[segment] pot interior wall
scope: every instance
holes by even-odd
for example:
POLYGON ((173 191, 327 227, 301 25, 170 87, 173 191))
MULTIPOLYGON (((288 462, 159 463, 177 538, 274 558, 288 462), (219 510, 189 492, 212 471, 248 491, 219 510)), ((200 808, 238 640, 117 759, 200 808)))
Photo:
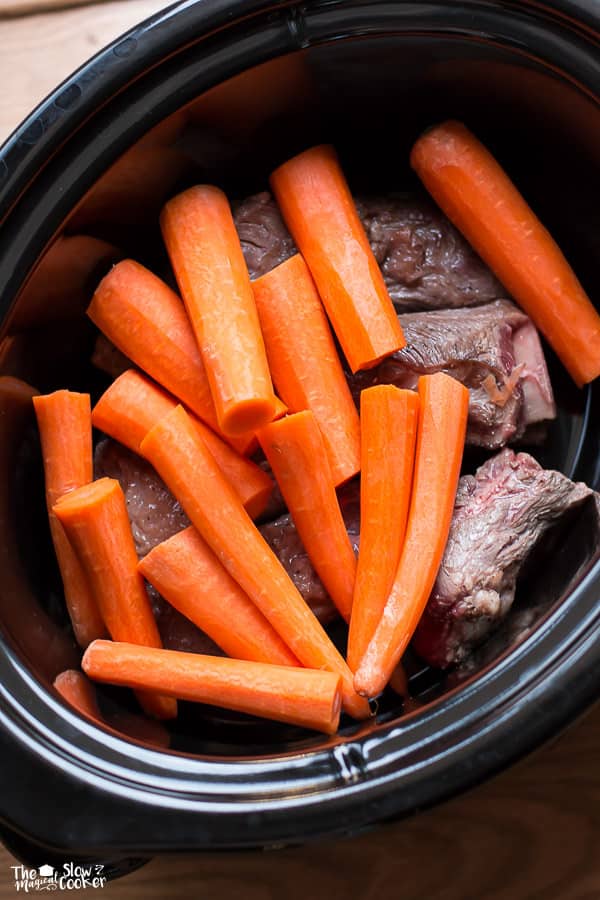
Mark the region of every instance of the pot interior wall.
MULTIPOLYGON (((167 196, 194 182, 217 182, 234 200, 267 187, 268 172, 287 157, 313 143, 333 142, 338 149, 353 188, 381 192, 419 190, 408 164, 409 147, 423 128, 448 116, 464 120, 490 146, 564 248, 592 297, 597 296, 600 217, 597 201, 600 118, 598 107, 576 86, 521 52, 467 39, 393 36, 336 41, 271 61, 222 84, 164 120, 118 160, 74 210, 33 270, 5 325, 0 346, 0 373, 19 376, 44 392, 61 387, 90 391, 94 401, 109 381, 89 363, 95 333, 83 315, 95 283, 115 259, 130 255, 172 280, 158 230, 158 212, 167 196)), ((46 520, 40 457, 33 423, 16 417, 2 453, 0 512, 4 574, 0 590, 0 615, 3 627, 36 674, 49 684, 60 669, 77 663, 77 653, 70 638, 46 520)), ((593 562, 598 542, 585 515, 570 521, 530 566, 508 624, 469 665, 445 678, 411 658, 407 662, 418 715, 464 678, 475 678, 483 666, 495 665, 562 599, 593 562)), ((182 715, 173 730, 172 749, 201 754, 249 755, 319 746, 322 742, 306 733, 212 710, 182 704, 182 715)), ((598 392, 578 392, 548 353, 560 412, 543 446, 534 451, 540 462, 599 487, 598 442, 598 392)), ((409 712, 391 691, 380 704, 378 718, 364 730, 409 712)), ((122 691, 102 691, 106 709, 130 702, 122 691)), ((471 470, 479 460, 469 453, 464 466, 471 470)), ((348 722, 342 732, 350 735, 356 727, 348 722)))

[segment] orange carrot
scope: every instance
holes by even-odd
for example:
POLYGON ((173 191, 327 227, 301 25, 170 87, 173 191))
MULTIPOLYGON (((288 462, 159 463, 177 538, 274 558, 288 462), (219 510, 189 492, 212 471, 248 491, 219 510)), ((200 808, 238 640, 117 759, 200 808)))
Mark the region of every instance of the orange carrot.
POLYGON ((205 364, 220 427, 224 433, 234 436, 255 430, 273 419, 275 412, 275 400, 262 336, 248 272, 228 201, 223 192, 216 187, 201 185, 188 190, 169 201, 164 208, 161 217, 162 232, 183 299, 205 364))
POLYGON ((103 722, 102 715, 99 708, 94 687, 82 672, 75 670, 66 670, 58 675, 53 683, 54 687, 63 698, 79 713, 96 722, 103 722))
POLYGON ((164 726, 155 720, 146 719, 141 716, 125 711, 115 712, 108 721, 102 714, 99 708, 94 686, 82 672, 75 670, 66 670, 59 674, 53 682, 53 686, 66 702, 82 715, 97 723, 111 727, 129 737, 165 749, 169 747, 170 737, 164 726))
POLYGON ((330 672, 275 665, 250 661, 208 656, 177 651, 142 647, 135 644, 96 640, 87 650, 82 661, 83 670, 93 679, 143 690, 161 690, 171 697, 209 704, 333 734, 337 730, 340 713, 340 676, 330 672))
POLYGON ((418 395, 413 391, 401 390, 391 385, 377 385, 362 391, 360 399, 361 417, 361 513, 360 546, 348 641, 348 663, 353 672, 357 668, 379 622, 397 570, 404 538, 412 485, 419 403, 418 395))
POLYGON ((283 164, 271 176, 270 183, 287 225, 311 272, 332 324, 352 371, 371 367, 384 357, 402 348, 406 342, 381 272, 373 254, 336 154, 332 146, 322 145, 307 150, 283 164))
POLYGON ((496 160, 471 132, 459 122, 448 121, 425 133, 414 145, 411 155, 411 164, 435 200, 502 282, 508 291, 530 316, 552 346, 579 387, 600 375, 600 317, 561 251, 496 160))
POLYGON ((288 416, 266 426, 258 432, 258 437, 292 517, 305 549, 327 592, 346 621, 350 619, 356 572, 356 559, 340 509, 323 439, 314 415, 310 410, 288 416))
POLYGON ((281 665, 299 665, 298 661, 267 620, 227 571, 194 527, 190 526, 153 548, 139 563, 139 571, 171 605, 195 624, 231 657, 281 665))
POLYGON ((353 690, 350 670, 310 610, 280 562, 257 529, 200 439, 184 409, 179 407, 154 426, 142 443, 141 452, 150 461, 182 506, 191 521, 233 578, 254 602, 302 664, 310 668, 322 668, 341 674, 344 707, 357 718, 369 715, 368 705, 353 690))
POLYGON ((78 664, 80 656, 73 637, 50 617, 40 602, 39 593, 35 591, 22 550, 23 537, 15 526, 15 495, 19 488, 15 475, 23 455, 23 449, 30 426, 35 417, 32 399, 39 391, 17 377, 4 375, 0 379, 0 418, 2 433, 0 444, 0 568, 1 577, 0 602, 0 619, 3 631, 28 659, 35 660, 35 666, 43 678, 52 680, 58 672, 78 664))
MULTIPOLYGON (((83 565, 111 637, 115 640, 125 640, 160 648, 161 641, 141 575, 137 571, 137 557, 123 493, 118 481, 108 478, 103 478, 63 496, 53 507, 83 565)), ((171 700, 159 695, 145 695, 139 698, 145 710, 158 718, 169 718, 176 716, 176 707, 171 700)))
MULTIPOLYGON (((88 315, 104 335, 123 353, 161 385, 189 407, 194 413, 214 430, 219 431, 216 413, 205 368, 190 324, 181 300, 164 282, 147 269, 132 260, 125 260, 115 265, 100 283, 87 310, 88 315)), ((232 442, 241 453, 252 440, 250 435, 240 443, 232 442)))
POLYGON ((32 398, 39 428, 44 466, 47 504, 51 534, 62 578, 66 604, 77 641, 84 648, 93 640, 106 634, 106 628, 84 571, 60 523, 52 511, 53 506, 63 494, 89 483, 93 477, 91 409, 89 395, 63 390, 47 395, 39 395, 32 398))
POLYGON ((326 316, 313 280, 302 257, 298 253, 252 283, 273 381, 278 392, 292 413, 310 409, 314 414, 323 437, 335 484, 339 485, 356 474, 360 466, 360 427, 357 411, 341 365, 326 316))
POLYGON ((435 581, 449 532, 464 446, 469 394, 464 386, 443 372, 420 377, 418 389, 420 404, 414 479, 405 539, 397 572, 380 620, 356 672, 354 682, 357 692, 367 696, 375 696, 385 687, 415 630, 435 581))
MULTIPOLYGON (((130 369, 114 381, 97 403, 92 413, 92 421, 95 426, 137 453, 146 434, 161 418, 177 406, 177 401, 153 383, 141 373, 130 369)), ((198 418, 190 414, 197 430, 221 470, 237 492, 243 504, 252 517, 260 515, 264 510, 274 487, 272 479, 257 465, 235 451, 198 418)))

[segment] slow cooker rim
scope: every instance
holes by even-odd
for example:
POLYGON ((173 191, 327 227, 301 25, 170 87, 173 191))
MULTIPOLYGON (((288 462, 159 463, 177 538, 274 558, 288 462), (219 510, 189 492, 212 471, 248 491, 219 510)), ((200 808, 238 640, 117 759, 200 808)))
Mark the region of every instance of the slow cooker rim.
MULTIPOLYGON (((513 723, 519 720, 523 729, 519 731, 519 740, 514 740, 503 754, 489 753, 477 772, 472 759, 466 761, 469 777, 455 775, 428 801, 433 802, 456 792, 466 785, 461 782, 466 781, 471 784, 504 767, 562 726, 597 696, 600 685, 600 676, 594 677, 593 673, 599 652, 596 637, 599 617, 594 615, 600 577, 599 566, 594 571, 589 573, 585 580, 530 638, 510 655, 502 671, 506 676, 510 671, 511 677, 518 674, 520 668, 526 666, 525 659, 539 651, 542 643, 547 649, 546 664, 556 659, 557 653, 550 653, 550 646, 556 651, 567 649, 569 653, 556 667, 556 671, 570 668, 571 674, 577 673, 578 690, 564 696, 564 683, 553 691, 550 684, 537 688, 540 692, 540 705, 537 709, 543 709, 543 714, 534 724, 523 716, 522 706, 517 705, 511 714, 513 723), (583 620, 590 630, 585 631, 579 617, 585 600, 588 614, 583 620), (574 631, 564 622, 578 619, 579 630, 574 631), (560 641, 554 644, 558 634, 560 641)), ((203 20, 199 6, 206 6, 206 22, 216 27, 219 14, 229 19, 221 25, 230 27, 236 23, 225 14, 233 8, 238 10, 238 14, 247 16, 252 7, 251 16, 261 15, 273 5, 259 2, 248 3, 244 2, 230 3, 222 2, 208 4, 188 3, 177 4, 125 35, 95 57, 93 61, 65 82, 31 115, 0 152, 0 176, 5 157, 17 147, 22 155, 22 162, 26 162, 33 150, 32 145, 22 144, 23 137, 48 109, 70 86, 90 74, 90 67, 95 67, 114 53, 115 48, 135 36, 138 41, 149 35, 154 35, 164 22, 176 15, 188 15, 194 12, 193 21, 203 20)), ((310 815, 316 804, 321 812, 324 804, 338 811, 343 808, 342 797, 352 806, 357 804, 356 798, 365 787, 373 788, 373 784, 362 780, 360 769, 363 764, 353 749, 342 758, 335 761, 335 774, 339 781, 335 798, 330 794, 311 794, 298 802, 304 806, 303 818, 310 815)), ((382 786, 382 797, 360 805, 363 823, 408 811, 409 804, 392 803, 392 795, 398 794, 390 788, 394 778, 391 774, 382 786)), ((26 732, 22 727, 24 720, 19 723, 19 710, 4 690, 0 704, 6 735, 10 734, 21 745, 27 745, 26 732)), ((296 19, 289 35, 289 51, 298 49, 298 36, 297 7, 294 3, 285 6, 285 10, 293 13, 296 19)), ((23 182, 25 168, 4 179, 4 197, 12 201, 10 191, 6 194, 6 185, 25 188, 23 182)), ((0 647, 0 666, 6 670, 9 665, 14 666, 15 659, 7 645, 3 641, 0 647)), ((565 2, 554 4, 557 12, 570 14, 586 7, 584 3, 565 2)), ((469 6, 501 7, 506 8, 540 6, 532 3, 474 3, 469 6)), ((491 676, 492 681, 502 673, 497 672, 478 678, 478 688, 472 686, 472 692, 480 694, 491 676)), ((79 735, 100 730, 80 720, 74 724, 79 735)), ((73 715, 62 709, 58 714, 63 724, 71 716, 70 728, 74 728, 73 715)), ((440 701, 438 710, 443 712, 448 703, 455 703, 452 695, 440 701)), ((283 803, 278 816, 283 824, 285 813, 289 813, 289 805, 283 803)), ((59 145, 62 138, 58 132, 49 128, 50 137, 59 145)), ((469 740, 470 752, 475 752, 477 735, 469 740)), ((50 706, 54 705, 53 715, 57 716, 57 703, 48 695, 50 706)), ((308 9, 321 7, 320 3, 303 4, 308 9)), ((140 67, 146 57, 136 57, 136 66, 140 67)), ((463 701, 469 697, 469 691, 463 687, 462 691, 463 701)), ((397 726, 388 726, 385 734, 397 730, 397 726)), ((429 804, 426 799, 412 805, 424 806, 429 804)), ((345 745, 351 747, 357 743, 354 738, 345 745)), ((58 766, 66 775, 66 767, 58 762, 58 766)), ((294 823, 294 832, 297 836, 297 817, 294 823)), ((115 739, 116 743, 128 746, 125 742, 115 739)), ((179 33, 186 31, 180 22, 179 33)), ((11 816, 10 824, 19 826, 11 816)), ((274 811, 270 809, 262 814, 269 815, 274 811)), ((158 755, 147 750, 150 757, 158 755)), ((333 827, 326 829, 328 833, 333 833, 333 827)), ((293 834, 284 840, 294 840, 293 834)), ((98 72, 95 68, 93 75, 98 78, 98 72)), ((479 701, 477 709, 484 709, 479 701)), ((378 739, 382 742, 386 739, 379 735, 378 739)), ((424 4, 429 7, 441 4, 424 4)), ((87 104, 81 103, 84 112, 87 104)), ((590 10, 585 10, 587 20, 590 10)), ((248 813, 247 809, 242 812, 245 817, 248 813)), ((596 16, 596 25, 600 17, 596 16)))

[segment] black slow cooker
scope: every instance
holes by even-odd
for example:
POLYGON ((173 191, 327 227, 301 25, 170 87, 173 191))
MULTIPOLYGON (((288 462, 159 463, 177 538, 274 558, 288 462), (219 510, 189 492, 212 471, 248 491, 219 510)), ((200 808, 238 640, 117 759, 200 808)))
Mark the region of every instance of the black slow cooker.
MULTIPOLYGON (((393 0, 313 0, 275 3, 262 0, 190 0, 171 6, 115 41, 59 87, 23 124, 0 151, 0 374, 17 375, 43 391, 65 386, 99 392, 103 382, 89 362, 94 332, 83 314, 93 285, 114 259, 127 254, 159 270, 165 264, 156 219, 166 197, 194 181, 217 181, 234 197, 262 189, 273 166, 313 142, 334 142, 352 184, 365 189, 411 189, 407 151, 423 127, 449 116, 463 120, 490 146, 562 245, 591 296, 598 296, 600 113, 600 9, 586 0, 549 3, 528 0, 409 2, 393 0)), ((496 773, 553 735, 596 699, 600 691, 600 568, 598 543, 584 514, 571 522, 535 562, 520 587, 514 618, 464 670, 444 676, 416 665, 411 672, 412 708, 390 697, 369 724, 347 724, 333 740, 198 708, 187 712, 165 753, 92 724, 67 708, 50 686, 55 674, 78 657, 63 624, 60 588, 45 521, 40 465, 28 420, 2 416, 0 545, 0 814, 3 839, 16 854, 31 863, 98 858, 123 871, 129 860, 162 851, 267 847, 345 835, 440 802, 496 773)), ((537 455, 541 462, 600 488, 600 391, 596 385, 578 392, 550 358, 560 415, 537 455)))

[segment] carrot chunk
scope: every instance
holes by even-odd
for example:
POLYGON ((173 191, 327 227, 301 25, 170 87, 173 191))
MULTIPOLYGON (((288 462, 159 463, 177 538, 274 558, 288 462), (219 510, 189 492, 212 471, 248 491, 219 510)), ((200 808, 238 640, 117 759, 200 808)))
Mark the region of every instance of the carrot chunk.
POLYGON ((61 574, 67 607, 77 642, 84 648, 93 640, 106 635, 106 628, 84 570, 52 508, 61 496, 92 481, 93 473, 91 412, 89 395, 60 389, 52 394, 33 396, 33 403, 38 423, 44 467, 47 505, 51 534, 61 574))
POLYGON ((188 314, 205 364, 220 427, 224 433, 234 436, 255 430, 273 419, 277 408, 250 280, 229 204, 223 192, 216 187, 201 185, 189 189, 168 202, 161 215, 162 232, 188 314))
POLYGON ((333 147, 322 145, 310 149, 289 160, 272 173, 270 183, 287 225, 311 272, 328 315, 352 371, 371 367, 384 357, 402 348, 406 342, 383 278, 356 210, 353 199, 333 147))
POLYGON ((85 653, 82 663, 85 672, 93 679, 147 691, 162 691, 172 697, 209 704, 333 734, 337 729, 341 707, 339 686, 340 676, 331 672, 305 669, 145 647, 133 644, 99 640, 93 643, 85 653))
POLYGON ((231 657, 281 665, 299 666, 298 661, 261 612, 229 574, 195 528, 191 526, 153 548, 139 563, 139 571, 173 607, 193 622, 231 657))
MULTIPOLYGON (((115 640, 124 640, 155 647, 161 647, 161 640, 142 578, 137 569, 138 562, 123 493, 118 481, 108 478, 103 478, 64 495, 52 508, 65 530, 85 570, 110 635, 115 640)), ((139 698, 145 711, 158 718, 173 718, 176 714, 176 706, 171 699, 157 694, 144 694, 139 698)))
POLYGON ((420 377, 418 389, 420 404, 414 478, 405 539, 397 571, 380 620, 356 671, 354 682, 357 692, 367 696, 375 696, 385 687, 414 632, 433 587, 443 554, 450 526, 463 453, 469 398, 468 389, 443 372, 420 377))
POLYGON ((428 131, 415 143, 411 155, 411 164, 432 196, 454 224, 459 229, 545 336, 579 387, 600 375, 600 317, 561 251, 497 161, 473 134, 460 122, 448 121, 428 131))
MULTIPOLYGON (((133 260, 122 260, 100 282, 86 313, 104 335, 124 354, 156 381, 189 407, 199 418, 216 431, 220 431, 206 371, 191 326, 180 298, 157 276, 133 260)), ((254 439, 249 435, 240 442, 231 442, 243 454, 254 439)))
POLYGON ((350 619, 356 572, 356 559, 340 509, 323 439, 314 415, 311 411, 304 411, 283 418, 266 426, 258 432, 258 437, 285 500, 305 549, 327 592, 346 621, 350 619))
POLYGON ((353 671, 357 668, 379 622, 397 570, 405 534, 412 484, 419 404, 416 392, 399 389, 391 385, 377 385, 361 392, 361 447, 360 546, 348 641, 348 664, 353 671))
POLYGON ((327 318, 313 280, 302 257, 298 253, 252 283, 271 372, 277 391, 292 413, 308 409, 313 412, 321 431, 335 484, 339 485, 356 474, 360 466, 360 428, 358 414, 336 349, 327 318))

